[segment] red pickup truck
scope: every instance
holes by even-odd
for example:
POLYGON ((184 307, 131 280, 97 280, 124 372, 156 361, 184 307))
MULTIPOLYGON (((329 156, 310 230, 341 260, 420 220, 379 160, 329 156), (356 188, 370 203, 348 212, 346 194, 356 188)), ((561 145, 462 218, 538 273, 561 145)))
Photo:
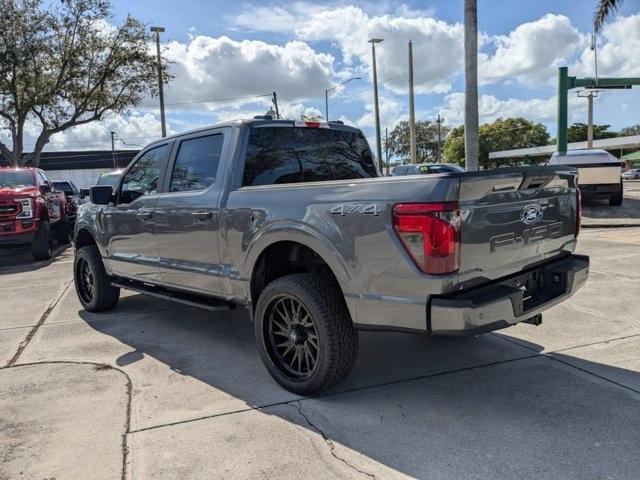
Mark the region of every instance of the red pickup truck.
POLYGON ((36 168, 0 168, 0 248, 16 245, 31 245, 31 250, 35 259, 40 260, 51 258, 53 251, 53 239, 63 244, 69 241, 75 216, 75 206, 66 199, 64 192, 54 190, 52 183, 44 171, 36 168))

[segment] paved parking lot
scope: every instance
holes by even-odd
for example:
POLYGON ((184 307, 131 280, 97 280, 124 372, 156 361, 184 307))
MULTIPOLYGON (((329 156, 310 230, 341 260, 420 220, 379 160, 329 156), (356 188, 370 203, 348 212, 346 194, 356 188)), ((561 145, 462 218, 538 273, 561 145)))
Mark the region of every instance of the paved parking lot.
POLYGON ((353 373, 329 395, 304 400, 280 388, 267 374, 254 347, 251 325, 244 310, 216 314, 128 293, 109 314, 90 314, 81 310, 71 282, 72 248, 59 252, 53 262, 0 259, 0 366, 0 431, 0 479, 295 478, 438 478, 636 479, 640 468, 640 317, 637 308, 640 291, 640 228, 583 230, 580 251, 592 256, 590 281, 574 298, 546 313, 542 326, 519 325, 499 332, 461 340, 441 339, 399 334, 361 332, 359 361, 353 373))

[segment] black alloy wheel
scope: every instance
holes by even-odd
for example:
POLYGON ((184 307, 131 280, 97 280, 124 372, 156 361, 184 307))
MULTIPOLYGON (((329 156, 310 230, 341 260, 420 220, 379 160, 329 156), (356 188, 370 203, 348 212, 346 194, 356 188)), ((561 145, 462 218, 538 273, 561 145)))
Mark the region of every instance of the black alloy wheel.
POLYGON ((265 322, 267 346, 271 358, 284 375, 294 380, 302 380, 311 376, 315 372, 320 354, 320 344, 316 325, 310 313, 300 300, 291 295, 284 294, 272 299, 267 309, 267 322, 265 322))

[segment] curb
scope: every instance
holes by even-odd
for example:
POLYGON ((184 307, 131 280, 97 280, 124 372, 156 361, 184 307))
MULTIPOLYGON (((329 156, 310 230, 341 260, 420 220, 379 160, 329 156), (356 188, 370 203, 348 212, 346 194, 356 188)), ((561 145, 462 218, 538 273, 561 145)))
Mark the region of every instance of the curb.
POLYGON ((581 224, 581 228, 586 229, 610 228, 631 228, 636 227, 640 228, 640 224, 636 223, 636 224, 621 223, 613 224, 615 223, 607 224, 585 224, 581 224))

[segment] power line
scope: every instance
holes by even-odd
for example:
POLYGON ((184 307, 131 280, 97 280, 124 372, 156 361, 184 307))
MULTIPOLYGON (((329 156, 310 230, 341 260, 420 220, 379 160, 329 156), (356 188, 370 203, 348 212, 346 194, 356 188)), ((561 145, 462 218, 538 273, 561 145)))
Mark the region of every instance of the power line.
MULTIPOLYGON (((360 89, 354 90, 356 91, 350 92, 353 94, 349 97, 344 97, 333 102, 328 105, 334 105, 345 101, 351 99, 353 95, 357 94, 370 89, 372 87, 368 86, 367 86, 360 89)), ((387 81, 398 77, 403 76, 408 74, 408 71, 406 71, 385 78, 381 80, 379 80, 379 83, 383 83, 387 82, 387 81)))

